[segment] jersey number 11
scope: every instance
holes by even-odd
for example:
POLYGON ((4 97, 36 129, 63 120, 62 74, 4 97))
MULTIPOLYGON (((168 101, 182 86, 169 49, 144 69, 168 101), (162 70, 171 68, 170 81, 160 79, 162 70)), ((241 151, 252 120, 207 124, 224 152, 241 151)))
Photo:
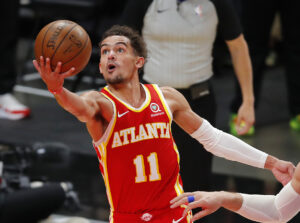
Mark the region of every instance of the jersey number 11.
MULTIPOLYGON (((144 159, 143 155, 137 155, 133 161, 134 164, 136 168, 136 173, 135 182, 138 183, 147 182, 147 177, 145 173, 144 159)), ((149 162, 150 170, 149 181, 156 181, 161 180, 161 176, 159 172, 159 168, 158 164, 157 153, 153 152, 147 158, 148 164, 149 162)))

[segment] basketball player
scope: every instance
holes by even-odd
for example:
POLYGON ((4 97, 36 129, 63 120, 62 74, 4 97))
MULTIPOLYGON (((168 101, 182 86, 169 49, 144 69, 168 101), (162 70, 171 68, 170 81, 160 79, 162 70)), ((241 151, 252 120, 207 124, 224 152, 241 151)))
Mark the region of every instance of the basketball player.
POLYGON ((190 210, 197 207, 201 207, 203 209, 192 217, 192 221, 199 219, 218 210, 221 206, 222 207, 235 212, 251 220, 259 222, 286 222, 293 218, 300 210, 300 163, 298 163, 292 181, 285 185, 277 195, 255 195, 232 193, 222 191, 218 192, 204 192, 184 193, 171 201, 171 208, 174 208, 186 203, 190 202, 187 207, 183 215, 184 215, 190 210))
POLYGON ((114 26, 105 32, 100 43, 100 59, 99 68, 108 85, 100 91, 91 91, 79 96, 63 87, 65 78, 72 75, 75 69, 71 69, 65 73, 61 73, 61 62, 58 63, 53 72, 50 67, 50 59, 41 57, 39 65, 35 59, 33 62, 50 92, 52 92, 60 105, 82 122, 86 123, 87 129, 93 140, 93 143, 99 159, 100 167, 106 186, 107 194, 111 209, 110 222, 131 222, 131 223, 148 221, 156 223, 163 222, 190 222, 189 214, 181 220, 184 207, 170 208, 169 201, 174 197, 183 193, 181 181, 179 174, 179 155, 171 133, 170 125, 173 120, 187 132, 205 146, 207 150, 217 155, 258 167, 270 169, 282 183, 288 182, 292 177, 294 166, 289 162, 279 160, 246 144, 240 140, 213 127, 205 120, 194 113, 185 99, 178 91, 169 87, 159 87, 154 84, 143 85, 139 81, 139 70, 143 68, 146 56, 145 43, 138 33, 125 26, 114 26))

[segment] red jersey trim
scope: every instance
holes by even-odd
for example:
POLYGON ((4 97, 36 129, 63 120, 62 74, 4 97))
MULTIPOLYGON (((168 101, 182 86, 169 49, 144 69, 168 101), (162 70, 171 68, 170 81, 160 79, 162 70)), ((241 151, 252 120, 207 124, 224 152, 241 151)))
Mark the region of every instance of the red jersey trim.
POLYGON ((112 103, 113 107, 113 116, 109 124, 102 137, 96 142, 94 142, 95 148, 98 150, 96 151, 98 155, 98 151, 99 152, 101 156, 101 163, 103 170, 103 176, 104 182, 106 186, 106 191, 109 203, 112 210, 114 210, 110 188, 110 184, 109 184, 107 168, 106 151, 106 147, 108 142, 111 137, 117 119, 116 110, 116 106, 113 100, 108 97, 108 96, 101 92, 102 95, 104 96, 112 103))

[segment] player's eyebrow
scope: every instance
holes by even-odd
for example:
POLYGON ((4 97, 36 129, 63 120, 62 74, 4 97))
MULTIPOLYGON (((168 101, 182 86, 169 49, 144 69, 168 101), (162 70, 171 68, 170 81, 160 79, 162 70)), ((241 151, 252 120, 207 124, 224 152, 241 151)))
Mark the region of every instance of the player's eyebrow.
MULTIPOLYGON (((117 45, 121 44, 127 47, 128 46, 127 43, 121 41, 116 43, 113 45, 117 45)), ((109 46, 109 44, 105 43, 104 43, 100 45, 100 49, 105 46, 109 46)))

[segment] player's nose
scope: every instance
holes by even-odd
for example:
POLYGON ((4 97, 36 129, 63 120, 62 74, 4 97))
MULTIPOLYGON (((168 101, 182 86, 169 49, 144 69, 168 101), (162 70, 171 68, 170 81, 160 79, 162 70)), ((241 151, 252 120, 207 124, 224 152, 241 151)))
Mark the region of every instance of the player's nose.
POLYGON ((110 50, 108 54, 108 59, 111 60, 115 59, 116 55, 114 51, 112 50, 110 50))

